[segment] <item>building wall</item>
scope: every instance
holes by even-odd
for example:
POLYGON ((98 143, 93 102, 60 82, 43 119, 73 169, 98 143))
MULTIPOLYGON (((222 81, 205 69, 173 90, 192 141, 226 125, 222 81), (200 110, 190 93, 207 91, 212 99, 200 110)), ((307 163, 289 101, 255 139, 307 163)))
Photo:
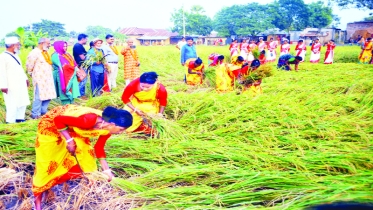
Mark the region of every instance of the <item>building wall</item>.
POLYGON ((127 39, 130 38, 133 40, 134 45, 138 45, 137 46, 141 45, 140 39, 139 41, 137 38, 141 37, 137 35, 127 35, 127 39))
POLYGON ((373 27, 373 21, 371 22, 360 22, 348 23, 347 26, 346 30, 347 32, 347 37, 345 38, 349 39, 354 34, 356 30, 361 30, 366 28, 373 27))

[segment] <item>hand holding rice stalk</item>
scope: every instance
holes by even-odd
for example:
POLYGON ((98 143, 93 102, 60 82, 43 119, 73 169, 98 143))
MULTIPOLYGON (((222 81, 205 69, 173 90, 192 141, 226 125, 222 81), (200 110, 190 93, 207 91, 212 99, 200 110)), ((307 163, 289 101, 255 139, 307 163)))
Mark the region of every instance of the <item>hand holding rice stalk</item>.
POLYGON ((188 134, 180 125, 173 121, 168 120, 160 113, 156 114, 145 114, 142 116, 144 123, 148 123, 153 129, 153 133, 154 132, 152 136, 157 136, 158 138, 169 139, 167 138, 174 139, 186 140, 186 137, 188 134))
POLYGON ((85 69, 89 69, 93 64, 94 63, 102 63, 104 65, 106 72, 107 70, 110 74, 110 70, 111 72, 109 65, 108 67, 108 62, 106 60, 106 55, 103 56, 101 53, 98 53, 94 55, 88 55, 86 59, 84 61, 81 66, 85 69))
POLYGON ((258 69, 254 70, 249 70, 247 75, 243 75, 243 83, 246 84, 251 84, 258 80, 260 80, 266 77, 269 77, 273 75, 273 68, 271 65, 265 64, 263 65, 261 65, 258 69))

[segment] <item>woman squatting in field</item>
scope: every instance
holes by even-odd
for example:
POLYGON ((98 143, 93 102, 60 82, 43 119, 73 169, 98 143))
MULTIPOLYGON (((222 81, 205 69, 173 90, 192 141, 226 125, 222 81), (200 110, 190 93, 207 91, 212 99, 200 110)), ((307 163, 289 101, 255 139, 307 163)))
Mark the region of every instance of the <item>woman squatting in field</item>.
POLYGON ((148 135, 153 135, 157 132, 152 126, 151 121, 147 117, 147 115, 155 115, 159 117, 163 117, 164 110, 167 104, 167 93, 166 89, 158 80, 158 75, 154 72, 145 72, 138 78, 132 81, 124 90, 122 97, 123 102, 126 106, 125 110, 127 110, 132 114, 133 118, 133 125, 126 130, 128 132, 137 132, 144 133, 148 135))

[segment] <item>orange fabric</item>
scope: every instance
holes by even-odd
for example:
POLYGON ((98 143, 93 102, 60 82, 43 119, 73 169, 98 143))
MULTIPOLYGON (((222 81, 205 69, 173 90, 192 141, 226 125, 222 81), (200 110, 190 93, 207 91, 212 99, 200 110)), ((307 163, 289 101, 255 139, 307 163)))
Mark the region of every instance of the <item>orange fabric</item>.
MULTIPOLYGON (((65 182, 70 180, 79 178, 83 177, 80 169, 78 165, 74 165, 74 166, 70 168, 70 169, 67 173, 52 180, 45 186, 46 190, 50 189, 51 188, 56 185, 61 184, 65 182)), ((34 197, 41 195, 41 193, 45 191, 44 189, 44 191, 34 192, 34 197)))
MULTIPOLYGON (((60 134, 58 129, 54 122, 59 116, 66 116, 66 119, 61 118, 61 123, 60 128, 68 126, 67 130, 77 145, 76 156, 80 164, 81 169, 87 173, 92 172, 97 170, 97 165, 95 159, 95 150, 91 145, 90 137, 99 137, 97 151, 104 148, 98 148, 104 144, 108 138, 109 131, 105 130, 97 130, 92 127, 88 128, 85 124, 86 120, 94 120, 90 117, 93 113, 101 117, 102 111, 90 108, 71 105, 57 107, 51 110, 41 118, 38 127, 37 135, 35 143, 36 159, 36 165, 33 180, 33 186, 32 190, 34 194, 39 194, 49 189, 66 178, 73 176, 70 172, 74 171, 74 167, 77 163, 74 157, 66 149, 67 144, 64 138, 60 134), (75 123, 80 120, 82 120, 80 123, 76 124, 69 123, 72 119, 75 123), (82 119, 81 116, 88 116, 90 119, 82 119)), ((95 125, 91 123, 87 123, 88 124, 95 125)))
POLYGON ((138 64, 138 58, 137 51, 134 49, 125 49, 122 52, 123 57, 124 55, 124 79, 128 79, 133 80, 139 77, 140 75, 140 70, 138 64))

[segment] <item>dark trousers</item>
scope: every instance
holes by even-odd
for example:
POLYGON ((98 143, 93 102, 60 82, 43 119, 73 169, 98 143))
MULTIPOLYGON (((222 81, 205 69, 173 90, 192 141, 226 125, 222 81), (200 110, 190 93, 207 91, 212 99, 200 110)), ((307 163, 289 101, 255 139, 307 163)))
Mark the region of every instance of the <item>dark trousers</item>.
MULTIPOLYGON (((80 94, 82 98, 82 96, 85 96, 85 89, 87 81, 87 77, 88 78, 87 76, 84 80, 79 83, 80 94)), ((88 75, 88 72, 85 68, 84 70, 88 75)))
POLYGON ((101 95, 102 89, 104 85, 104 73, 99 73, 91 70, 90 72, 91 88, 92 93, 93 97, 101 95))

